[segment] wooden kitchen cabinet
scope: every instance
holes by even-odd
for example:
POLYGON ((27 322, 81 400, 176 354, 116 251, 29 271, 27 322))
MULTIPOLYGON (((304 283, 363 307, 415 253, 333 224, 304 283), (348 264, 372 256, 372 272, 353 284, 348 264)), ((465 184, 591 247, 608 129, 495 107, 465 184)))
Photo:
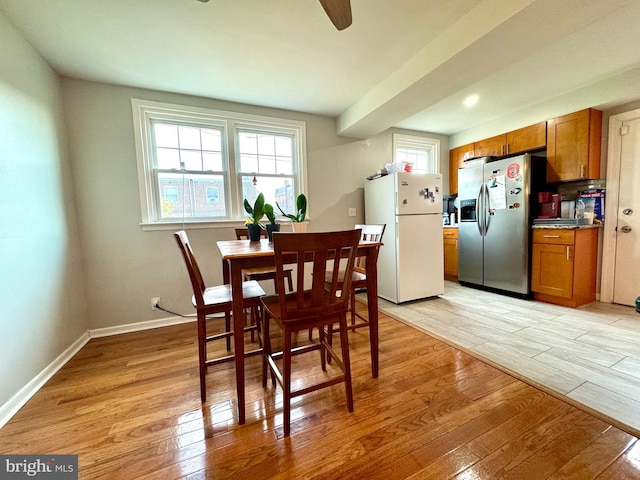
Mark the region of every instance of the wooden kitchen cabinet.
POLYGON ((547 142, 547 123, 544 121, 536 124, 515 130, 506 134, 507 154, 514 154, 542 149, 546 148, 547 142))
POLYGON ((474 148, 476 157, 493 156, 502 156, 506 154, 506 134, 502 134, 500 135, 485 139, 474 143, 474 148))
POLYGON ((511 155, 545 148, 546 144, 547 129, 546 122, 539 122, 539 123, 499 135, 474 143, 475 156, 500 156, 511 155))
POLYGON ((444 227, 443 230, 444 254, 444 278, 447 280, 457 281, 458 277, 458 228, 450 228, 444 227))
POLYGON ((551 183, 558 182, 588 179, 598 179, 600 175, 600 167, 602 123, 602 112, 592 109, 586 109, 581 111, 552 119, 547 122, 547 182, 551 183))
POLYGON ((474 144, 468 144, 450 150, 449 177, 449 194, 453 195, 458 193, 458 168, 464 168, 464 160, 474 158, 474 144))
POLYGON ((581 305, 595 301, 598 239, 598 228, 580 228, 576 229, 534 229, 533 233, 531 287, 536 300, 575 308, 581 305))
POLYGON ((464 160, 472 158, 488 156, 502 156, 527 152, 544 149, 547 143, 547 123, 543 121, 536 124, 475 142, 475 143, 458 147, 450 150, 449 181, 449 190, 450 194, 456 194, 458 191, 458 168, 464 168, 464 160))

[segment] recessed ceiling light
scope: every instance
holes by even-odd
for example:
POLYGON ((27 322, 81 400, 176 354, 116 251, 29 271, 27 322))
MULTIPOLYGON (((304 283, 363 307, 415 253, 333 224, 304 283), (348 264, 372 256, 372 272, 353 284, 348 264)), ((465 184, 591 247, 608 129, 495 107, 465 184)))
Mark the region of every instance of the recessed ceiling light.
POLYGON ((474 95, 471 95, 466 98, 465 98, 464 102, 463 102, 465 106, 470 107, 476 104, 479 98, 478 95, 474 95))

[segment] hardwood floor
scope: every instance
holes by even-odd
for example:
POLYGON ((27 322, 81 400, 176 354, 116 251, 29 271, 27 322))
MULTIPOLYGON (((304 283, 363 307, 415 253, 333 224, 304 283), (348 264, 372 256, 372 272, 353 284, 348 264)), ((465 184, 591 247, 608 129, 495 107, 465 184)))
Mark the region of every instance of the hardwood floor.
POLYGON ((640 435, 640 315, 634 308, 597 302, 575 309, 535 301, 518 299, 461 286, 452 282, 446 282, 444 295, 436 298, 397 305, 380 299, 380 308, 391 315, 501 368, 532 384, 560 396, 565 400, 588 410, 636 436, 640 435))
MULTIPOLYGON (((347 413, 342 385, 297 398, 292 413, 292 432, 290 438, 282 438, 281 392, 270 387, 261 388, 259 357, 247 359, 247 424, 240 426, 236 421, 234 374, 231 364, 215 367, 208 374, 209 403, 200 406, 194 323, 92 340, 66 365, 0 430, 0 453, 78 453, 80 478, 138 479, 211 478, 265 479, 270 478, 383 479, 423 478, 438 479, 542 479, 546 478, 607 479, 640 478, 640 444, 637 438, 596 417, 523 382, 466 353, 383 314, 380 325, 381 374, 378 379, 371 378, 367 332, 362 329, 350 334, 354 383, 355 412, 347 413)), ((307 375, 317 375, 317 353, 301 360, 307 375)))

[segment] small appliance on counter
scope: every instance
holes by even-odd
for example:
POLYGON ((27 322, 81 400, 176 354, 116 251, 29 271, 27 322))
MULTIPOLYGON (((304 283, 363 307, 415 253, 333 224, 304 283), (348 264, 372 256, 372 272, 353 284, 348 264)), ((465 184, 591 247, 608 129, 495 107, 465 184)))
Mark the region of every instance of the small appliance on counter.
POLYGON ((443 195, 443 226, 457 226, 458 218, 458 206, 457 195, 443 195))
POLYGON ((539 192, 537 195, 538 211, 539 213, 536 218, 541 219, 552 219, 561 217, 561 195, 550 192, 539 192))

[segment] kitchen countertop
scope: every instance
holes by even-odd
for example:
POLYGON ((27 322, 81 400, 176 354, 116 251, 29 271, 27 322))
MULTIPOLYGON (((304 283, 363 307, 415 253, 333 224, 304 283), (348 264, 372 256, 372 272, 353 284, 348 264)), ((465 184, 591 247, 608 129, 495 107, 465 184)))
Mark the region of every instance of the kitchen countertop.
POLYGON ((574 229, 595 228, 599 228, 605 226, 602 224, 592 224, 590 225, 533 225, 532 228, 535 229, 574 229))

